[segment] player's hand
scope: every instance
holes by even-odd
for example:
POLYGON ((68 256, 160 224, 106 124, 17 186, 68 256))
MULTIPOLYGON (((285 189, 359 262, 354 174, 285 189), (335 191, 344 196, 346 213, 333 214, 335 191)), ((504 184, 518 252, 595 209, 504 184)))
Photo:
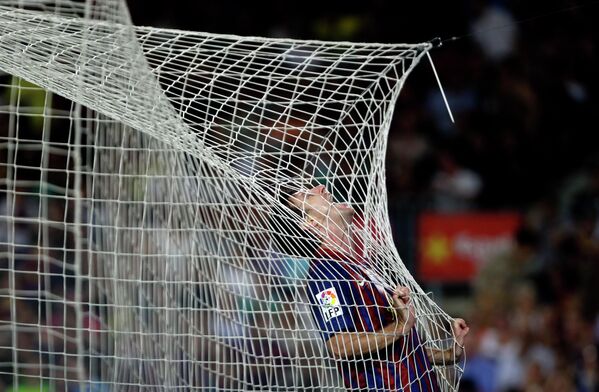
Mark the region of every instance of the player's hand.
POLYGON ((411 329, 415 324, 415 312, 413 304, 410 297, 410 292, 409 288, 402 286, 398 286, 395 290, 392 296, 393 302, 393 307, 395 310, 397 317, 396 324, 398 328, 398 332, 402 335, 408 334, 411 329))
POLYGON ((469 331, 469 328, 467 324, 462 318, 457 318, 453 320, 452 326, 452 330, 454 337, 455 345, 455 355, 459 361, 463 355, 464 351, 464 344, 465 338, 469 331))

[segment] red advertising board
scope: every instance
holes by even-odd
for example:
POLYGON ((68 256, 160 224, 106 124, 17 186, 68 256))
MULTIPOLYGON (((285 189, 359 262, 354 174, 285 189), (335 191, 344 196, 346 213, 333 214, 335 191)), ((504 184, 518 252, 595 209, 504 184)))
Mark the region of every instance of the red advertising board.
POLYGON ((442 214, 426 213, 419 216, 418 239, 418 275, 421 281, 436 282, 465 282, 474 278, 482 266, 499 253, 506 251, 512 246, 514 234, 521 221, 519 214, 513 213, 479 213, 457 214, 442 214))

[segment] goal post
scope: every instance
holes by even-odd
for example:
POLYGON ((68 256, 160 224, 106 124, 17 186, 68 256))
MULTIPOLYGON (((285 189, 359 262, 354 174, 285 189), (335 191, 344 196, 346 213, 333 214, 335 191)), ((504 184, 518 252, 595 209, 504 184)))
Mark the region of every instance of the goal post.
MULTIPOLYGON (((322 183, 334 199, 353 207, 351 250, 383 287, 409 286, 416 315, 417 347, 407 345, 396 361, 412 362, 415 349, 452 350, 455 346, 449 318, 414 281, 394 247, 387 210, 384 161, 390 122, 398 95, 408 75, 432 45, 375 44, 244 37, 132 26, 124 1, 21 1, 0 1, 0 306, 0 381, 6 388, 38 384, 41 390, 108 390, 343 391, 347 388, 337 360, 327 349, 307 291, 308 275, 321 240, 303 229, 306 218, 289 207, 289 196, 322 183)), ((463 366, 449 359, 434 363, 426 376, 443 391, 456 391, 463 366)), ((410 388, 424 382, 412 373, 404 377, 410 388)), ((359 365, 362 356, 349 361, 359 365)))

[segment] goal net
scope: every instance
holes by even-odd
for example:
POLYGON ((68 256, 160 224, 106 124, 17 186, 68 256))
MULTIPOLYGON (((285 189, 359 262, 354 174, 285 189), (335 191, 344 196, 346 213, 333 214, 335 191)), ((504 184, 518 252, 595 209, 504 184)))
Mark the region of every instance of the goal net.
MULTIPOLYGON (((54 391, 187 390, 216 391, 346 391, 380 382, 380 390, 456 390, 463 367, 456 357, 450 318, 421 290, 402 263, 393 243, 387 211, 384 165, 387 137, 394 106, 404 80, 432 45, 365 44, 231 36, 132 26, 124 1, 1 1, 0 11, 0 389, 54 391), (416 317, 414 331, 381 349, 362 347, 360 354, 332 356, 320 318, 324 311, 358 315, 340 292, 326 294, 325 302, 314 301, 309 277, 316 261, 327 258, 364 270, 364 281, 386 299, 397 285, 409 287, 416 317), (355 212, 349 226, 349 249, 330 247, 324 256, 322 237, 305 228, 306 218, 288 203, 293 194, 305 195, 319 183, 325 186, 331 201, 347 203, 355 212), (449 353, 437 362, 420 358, 428 349, 449 353), (351 371, 367 378, 366 384, 348 384, 351 371), (390 363, 383 378, 373 363, 390 363)), ((369 331, 363 324, 384 316, 380 300, 369 307, 361 300, 370 317, 336 332, 369 331)))

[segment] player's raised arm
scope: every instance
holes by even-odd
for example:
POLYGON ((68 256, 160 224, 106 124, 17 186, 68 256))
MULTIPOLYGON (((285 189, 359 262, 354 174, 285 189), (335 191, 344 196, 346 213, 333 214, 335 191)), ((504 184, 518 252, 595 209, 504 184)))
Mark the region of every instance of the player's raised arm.
POLYGON ((407 287, 398 287, 393 294, 393 308, 396 315, 395 320, 383 327, 381 330, 373 332, 344 332, 338 333, 329 338, 326 344, 328 350, 335 358, 347 358, 364 355, 381 350, 402 337, 408 335, 415 322, 414 308, 410 301, 409 290, 407 287))

